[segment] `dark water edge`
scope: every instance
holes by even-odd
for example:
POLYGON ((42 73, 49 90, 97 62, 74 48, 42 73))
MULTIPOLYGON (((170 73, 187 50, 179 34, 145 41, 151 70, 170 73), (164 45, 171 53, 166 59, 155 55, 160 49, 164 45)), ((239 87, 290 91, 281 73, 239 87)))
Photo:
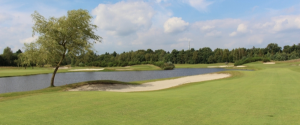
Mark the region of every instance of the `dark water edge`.
MULTIPOLYGON (((228 69, 216 68, 181 68, 179 69, 169 70, 147 71, 131 71, 109 72, 79 72, 57 73, 55 79, 55 86, 59 86, 86 81, 99 80, 113 80, 126 82, 137 81, 165 78, 185 76, 204 74, 215 72, 224 71, 228 69)), ((0 78, 0 93, 16 92, 36 90, 46 88, 50 86, 50 82, 52 74, 44 74, 25 76, 8 77, 0 78)))

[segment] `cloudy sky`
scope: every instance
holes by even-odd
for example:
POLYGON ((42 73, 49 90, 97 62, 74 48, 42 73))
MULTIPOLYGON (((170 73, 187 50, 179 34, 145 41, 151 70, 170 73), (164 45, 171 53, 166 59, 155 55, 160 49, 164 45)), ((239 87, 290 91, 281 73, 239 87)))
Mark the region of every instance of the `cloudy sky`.
POLYGON ((226 48, 230 49, 240 47, 250 48, 254 46, 257 47, 265 47, 270 43, 277 43, 281 46, 296 44, 300 43, 300 0, 143 0, 93 0, 27 0, 0 0, 0 55, 4 48, 8 46, 13 49, 14 53, 18 48, 22 50, 23 44, 35 41, 37 36, 32 37, 32 29, 33 23, 31 15, 35 10, 47 18, 54 16, 55 17, 65 16, 68 10, 79 9, 87 9, 94 17, 92 22, 98 26, 97 34, 103 37, 102 43, 96 44, 94 48, 99 54, 115 51, 119 53, 125 51, 144 49, 163 49, 169 51, 175 49, 179 50, 188 49, 188 41, 190 41, 191 47, 197 49, 204 47, 219 48, 226 48))

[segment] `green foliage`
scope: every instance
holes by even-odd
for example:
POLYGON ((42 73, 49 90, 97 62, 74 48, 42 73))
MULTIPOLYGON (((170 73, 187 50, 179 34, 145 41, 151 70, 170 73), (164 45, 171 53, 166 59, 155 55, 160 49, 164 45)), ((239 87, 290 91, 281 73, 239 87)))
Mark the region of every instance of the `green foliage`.
POLYGON ((86 65, 84 63, 80 62, 78 66, 80 67, 84 67, 86 65))
MULTIPOLYGON (((49 64, 55 65, 55 69, 51 81, 51 86, 54 86, 54 77, 59 67, 63 62, 67 54, 71 56, 81 55, 87 53, 91 50, 96 41, 101 42, 101 37, 95 34, 94 30, 96 30, 97 26, 91 23, 93 17, 89 13, 87 10, 77 9, 79 10, 71 10, 67 12, 67 16, 63 16, 58 18, 52 17, 47 19, 35 11, 32 16, 34 22, 33 31, 33 36, 36 33, 40 35, 35 43, 34 41, 28 45, 25 44, 25 53, 30 53, 25 55, 26 59, 23 61, 31 64, 38 63, 38 61, 31 58, 37 55, 41 59, 49 64), (90 40, 94 40, 93 42, 90 40)), ((84 61, 88 61, 88 59, 84 59, 84 61)))
POLYGON ((270 59, 261 57, 251 57, 247 58, 244 58, 235 62, 234 65, 235 66, 242 65, 247 63, 259 61, 268 62, 270 61, 270 59))
POLYGON ((171 70, 175 68, 174 64, 171 62, 169 62, 165 63, 161 61, 153 63, 154 65, 159 67, 164 70, 171 70))

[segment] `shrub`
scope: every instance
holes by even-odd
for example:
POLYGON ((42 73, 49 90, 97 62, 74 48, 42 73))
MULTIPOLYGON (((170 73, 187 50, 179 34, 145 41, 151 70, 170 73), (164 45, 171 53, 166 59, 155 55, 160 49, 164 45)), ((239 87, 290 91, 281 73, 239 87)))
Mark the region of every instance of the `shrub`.
POLYGON ((175 68, 175 66, 171 63, 173 62, 169 62, 165 63, 161 61, 157 62, 154 62, 153 65, 155 65, 159 67, 164 70, 171 70, 175 68))
POLYGON ((81 62, 77 65, 80 67, 84 67, 85 65, 81 62))
POLYGON ((244 58, 235 62, 234 65, 235 66, 241 65, 252 62, 261 61, 266 62, 270 62, 270 59, 266 58, 258 57, 250 57, 248 58, 244 58))

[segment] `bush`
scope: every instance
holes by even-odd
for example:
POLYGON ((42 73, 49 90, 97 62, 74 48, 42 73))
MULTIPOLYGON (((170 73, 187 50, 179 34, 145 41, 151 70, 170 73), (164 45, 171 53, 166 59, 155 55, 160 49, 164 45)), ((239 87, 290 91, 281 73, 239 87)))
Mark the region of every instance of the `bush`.
POLYGON ((84 67, 85 65, 81 62, 77 65, 80 67, 84 67))
POLYGON ((270 62, 270 59, 266 58, 262 58, 264 59, 261 61, 266 62, 270 62))
POLYGON ((234 65, 235 66, 241 65, 252 62, 261 61, 266 62, 270 62, 270 59, 266 58, 258 57, 250 57, 248 58, 244 58, 235 62, 234 65))
POLYGON ((155 65, 159 67, 164 70, 171 70, 175 68, 175 67, 172 63, 172 62, 165 63, 161 61, 157 62, 154 62, 153 65, 155 65))

